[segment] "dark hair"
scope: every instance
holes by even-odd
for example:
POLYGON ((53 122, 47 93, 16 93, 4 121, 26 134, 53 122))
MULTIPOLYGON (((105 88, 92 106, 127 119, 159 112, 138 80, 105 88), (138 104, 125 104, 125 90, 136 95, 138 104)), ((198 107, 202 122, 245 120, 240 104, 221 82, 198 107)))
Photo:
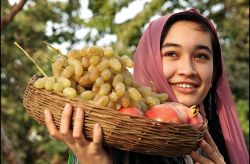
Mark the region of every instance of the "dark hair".
POLYGON ((203 103, 204 103, 205 110, 206 114, 206 117, 208 121, 208 126, 214 128, 209 128, 209 131, 219 149, 220 152, 223 156, 226 163, 230 163, 225 145, 225 143, 221 129, 218 116, 217 113, 215 99, 211 97, 216 97, 216 93, 215 93, 218 80, 221 75, 222 71, 222 66, 221 62, 222 58, 220 46, 218 38, 216 33, 208 22, 206 18, 203 17, 199 14, 195 12, 181 12, 170 17, 166 23, 165 24, 162 31, 160 43, 161 47, 163 43, 166 35, 173 24, 178 21, 183 20, 191 21, 197 23, 201 29, 202 30, 206 32, 210 33, 212 46, 213 58, 213 77, 212 86, 209 92, 205 98, 203 103))

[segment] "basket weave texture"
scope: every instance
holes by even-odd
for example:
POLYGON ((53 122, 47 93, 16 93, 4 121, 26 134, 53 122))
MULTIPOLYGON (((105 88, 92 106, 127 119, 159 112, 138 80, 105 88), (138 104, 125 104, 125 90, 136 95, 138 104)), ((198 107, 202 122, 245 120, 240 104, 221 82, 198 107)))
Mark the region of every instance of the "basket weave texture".
MULTIPOLYGON (((35 120, 41 124, 45 124, 44 117, 44 110, 46 109, 50 111, 53 117, 55 124, 59 129, 60 126, 61 114, 66 102, 70 103, 74 107, 80 107, 85 111, 84 126, 84 132, 87 139, 92 140, 93 126, 96 123, 100 123, 103 130, 103 144, 109 146, 124 150, 137 152, 147 154, 174 157, 189 154, 192 150, 196 150, 198 148, 198 144, 203 137, 205 132, 207 131, 207 122, 206 118, 203 124, 195 127, 195 126, 184 124, 164 123, 155 121, 148 118, 127 115, 113 109, 102 107, 98 107, 78 99, 70 99, 58 94, 42 89, 38 89, 33 86, 37 76, 33 76, 33 77, 28 84, 25 91, 23 101, 24 106, 28 114, 35 120)), ((73 124, 74 116, 72 117, 72 128, 73 124)))

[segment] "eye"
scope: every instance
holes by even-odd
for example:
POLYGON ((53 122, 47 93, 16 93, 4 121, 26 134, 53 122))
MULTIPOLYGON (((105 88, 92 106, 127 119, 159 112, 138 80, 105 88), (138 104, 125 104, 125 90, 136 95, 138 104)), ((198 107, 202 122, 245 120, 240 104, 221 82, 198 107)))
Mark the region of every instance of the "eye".
POLYGON ((197 54, 193 57, 195 58, 203 60, 209 60, 210 59, 209 55, 205 54, 201 53, 203 54, 197 54))
POLYGON ((177 53, 174 51, 168 51, 164 53, 163 52, 163 56, 170 57, 177 57, 177 53))

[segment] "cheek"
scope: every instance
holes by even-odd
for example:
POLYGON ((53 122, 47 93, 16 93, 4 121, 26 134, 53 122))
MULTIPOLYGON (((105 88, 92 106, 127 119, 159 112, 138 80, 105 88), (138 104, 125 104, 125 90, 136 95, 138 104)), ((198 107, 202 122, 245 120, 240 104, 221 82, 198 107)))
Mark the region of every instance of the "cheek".
POLYGON ((198 70, 199 72, 200 77, 203 82, 204 86, 205 87, 209 89, 207 90, 209 90, 212 84, 213 68, 214 67, 203 67, 205 68, 201 68, 198 70))
POLYGON ((176 65, 175 67, 172 63, 171 65, 171 62, 166 62, 163 58, 162 63, 163 67, 163 71, 164 75, 167 80, 171 77, 172 77, 175 71, 176 65))

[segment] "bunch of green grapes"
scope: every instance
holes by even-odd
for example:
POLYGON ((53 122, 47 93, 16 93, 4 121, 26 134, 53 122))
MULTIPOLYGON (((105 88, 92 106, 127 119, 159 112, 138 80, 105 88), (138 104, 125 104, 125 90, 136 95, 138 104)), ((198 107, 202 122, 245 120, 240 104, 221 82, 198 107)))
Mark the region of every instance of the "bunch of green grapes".
POLYGON ((80 50, 76 49, 70 51, 65 55, 59 55, 58 57, 52 65, 53 76, 40 78, 35 81, 34 86, 39 89, 43 88, 49 91, 53 91, 57 93, 61 93, 70 98, 75 98, 77 97, 96 105, 113 108, 118 110, 123 107, 136 107, 144 111, 167 100, 167 93, 158 94, 149 87, 141 86, 133 80, 132 74, 128 70, 127 68, 132 68, 134 64, 132 60, 126 55, 121 56, 115 55, 111 47, 105 47, 94 46, 86 48, 80 50))

